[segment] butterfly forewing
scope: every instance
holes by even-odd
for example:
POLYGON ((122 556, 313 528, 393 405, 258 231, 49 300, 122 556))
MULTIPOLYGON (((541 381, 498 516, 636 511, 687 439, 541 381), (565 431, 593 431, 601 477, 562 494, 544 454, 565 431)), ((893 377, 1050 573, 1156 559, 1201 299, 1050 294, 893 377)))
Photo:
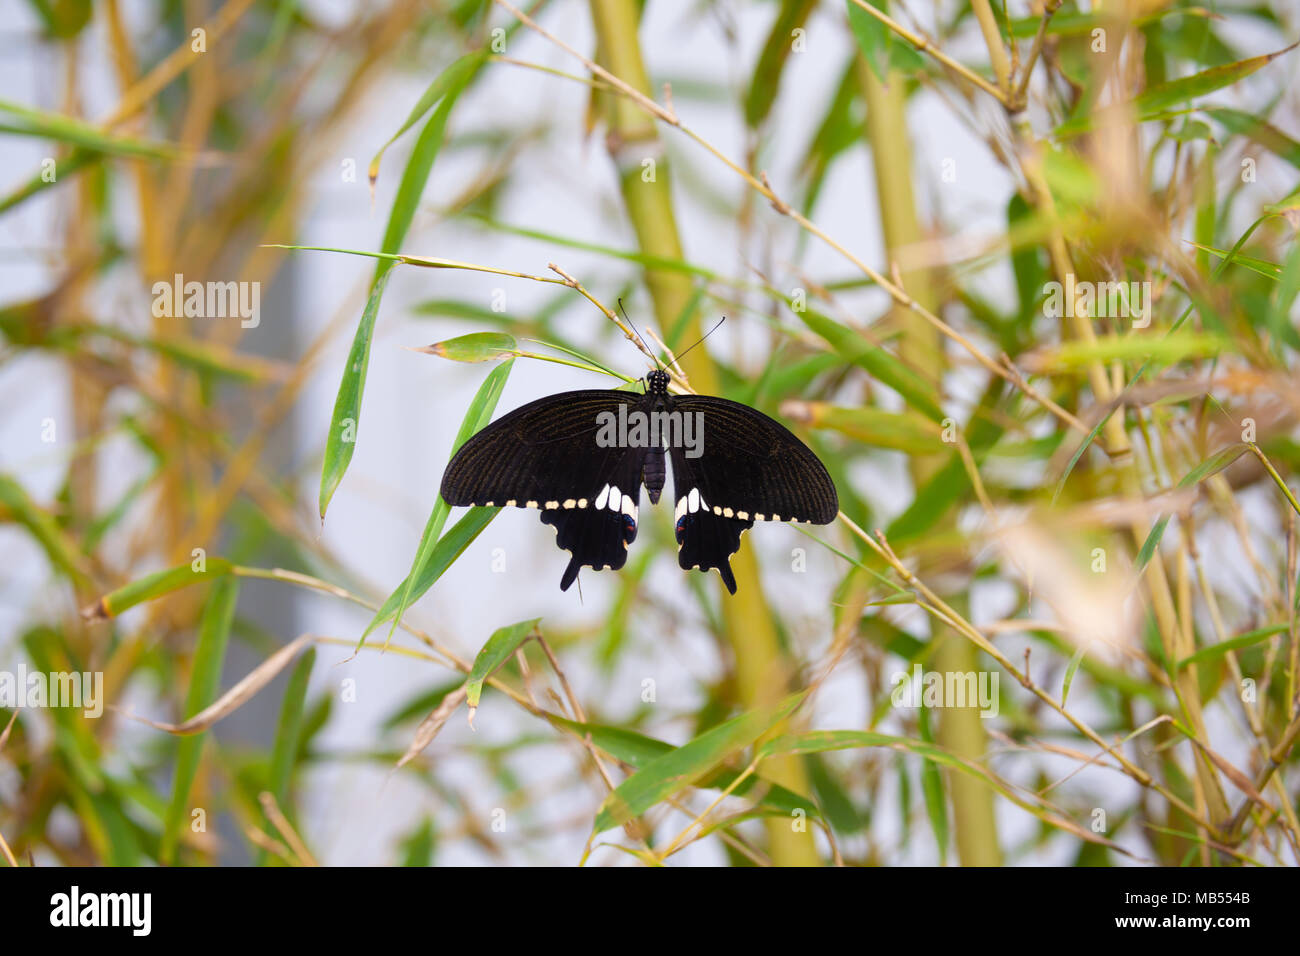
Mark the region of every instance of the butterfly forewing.
MULTIPOLYGON (((716 514, 748 520, 794 521, 824 524, 833 521, 838 511, 837 491, 826 469, 814 453, 783 425, 747 405, 716 397, 687 395, 672 398, 673 409, 686 414, 703 413, 701 456, 688 460, 696 487, 716 514)), ((672 461, 676 471, 680 459, 685 459, 685 449, 673 449, 672 461)))
POLYGON ((558 546, 572 554, 560 585, 567 590, 582 566, 620 569, 626 561, 627 547, 636 536, 639 506, 639 484, 646 448, 603 447, 596 441, 601 413, 617 414, 621 405, 635 405, 643 399, 639 394, 609 390, 563 392, 520 407, 473 435, 455 455, 444 475, 440 492, 448 504, 538 508, 543 522, 555 526, 558 546))

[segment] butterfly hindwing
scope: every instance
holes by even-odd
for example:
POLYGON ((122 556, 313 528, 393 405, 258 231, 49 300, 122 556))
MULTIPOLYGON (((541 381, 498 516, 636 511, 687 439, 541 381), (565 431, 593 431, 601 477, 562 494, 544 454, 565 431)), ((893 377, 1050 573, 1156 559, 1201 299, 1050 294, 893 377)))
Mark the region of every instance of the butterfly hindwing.
POLYGON ((629 547, 636 537, 639 515, 639 498, 641 459, 645 453, 637 454, 638 449, 610 449, 622 453, 622 459, 607 476, 599 490, 592 493, 585 507, 547 509, 542 511, 541 521, 556 528, 558 546, 572 554, 561 581, 561 589, 566 591, 576 578, 581 567, 621 569, 625 563, 629 547))
POLYGON ((677 449, 671 449, 674 480, 674 494, 676 502, 674 531, 678 547, 679 566, 688 570, 697 568, 705 572, 716 567, 731 594, 736 593, 736 584, 729 562, 729 557, 738 550, 743 532, 753 526, 753 520, 726 516, 715 514, 707 497, 699 492, 701 473, 698 468, 701 459, 689 459, 677 449))
POLYGON ((555 394, 520 407, 476 433, 457 452, 444 474, 440 492, 448 504, 538 508, 542 522, 556 527, 557 545, 572 554, 560 585, 566 591, 582 566, 621 568, 637 529, 640 480, 646 448, 602 447, 597 441, 599 416, 606 412, 617 415, 620 406, 635 406, 643 396, 614 390, 591 390, 555 394))
POLYGON ((691 415, 702 414, 702 427, 695 430, 702 438, 697 457, 688 457, 686 447, 669 448, 674 476, 675 532, 679 548, 679 565, 684 568, 717 569, 732 594, 737 590, 728 559, 738 550, 742 533, 761 520, 829 523, 839 510, 833 481, 816 455, 785 427, 750 406, 711 396, 674 396, 672 410, 691 415))

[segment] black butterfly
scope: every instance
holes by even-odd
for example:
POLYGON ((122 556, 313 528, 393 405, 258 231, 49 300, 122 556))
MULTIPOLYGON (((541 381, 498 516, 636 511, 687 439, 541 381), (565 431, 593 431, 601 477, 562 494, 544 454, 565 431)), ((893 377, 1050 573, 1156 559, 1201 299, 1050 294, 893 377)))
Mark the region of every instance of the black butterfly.
POLYGON ((626 561, 628 547, 636 537, 640 486, 644 483, 652 504, 657 502, 665 482, 665 452, 671 457, 676 501, 676 534, 681 568, 717 569, 731 594, 737 589, 728 558, 738 550, 742 533, 758 521, 799 521, 826 525, 838 514, 837 490, 818 457, 785 427, 751 407, 718 397, 668 394, 669 375, 658 369, 644 377, 644 395, 611 389, 562 392, 522 406, 476 433, 449 462, 440 489, 447 504, 540 508, 542 521, 557 528, 557 545, 572 555, 560 584, 567 591, 582 566, 619 569, 626 561))

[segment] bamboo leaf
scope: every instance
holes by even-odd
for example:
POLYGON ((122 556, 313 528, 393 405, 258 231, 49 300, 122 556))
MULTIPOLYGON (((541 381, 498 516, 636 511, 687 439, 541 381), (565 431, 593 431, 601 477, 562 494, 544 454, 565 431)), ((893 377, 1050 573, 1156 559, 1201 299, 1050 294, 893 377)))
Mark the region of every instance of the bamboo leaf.
MULTIPOLYGON (((1170 110, 1184 106, 1193 100, 1237 83, 1277 58, 1287 54, 1299 44, 1293 44, 1281 50, 1210 68, 1189 76, 1154 85, 1145 90, 1123 108, 1132 112, 1140 122, 1160 118, 1170 110)), ((1094 128, 1096 114, 1088 113, 1073 118, 1058 126, 1054 134, 1059 140, 1087 132, 1094 128)))
POLYGON ((64 114, 25 106, 5 100, 0 100, 0 112, 16 118, 13 122, 0 121, 0 132, 36 137, 69 144, 96 153, 111 155, 157 159, 176 159, 185 155, 185 150, 174 144, 109 135, 95 125, 64 114))
POLYGON ((221 577, 233 573, 234 567, 228 560, 217 557, 205 557, 197 570, 194 565, 199 561, 181 565, 148 575, 107 594, 81 612, 84 618, 111 618, 145 601, 152 600, 204 580, 221 577))
MULTIPOLYGON (((315 661, 316 653, 313 646, 298 661, 290 675, 281 707, 272 751, 267 790, 274 798, 275 802, 292 822, 293 817, 289 797, 289 786, 292 773, 299 751, 303 721, 303 715, 308 683, 315 661)), ((258 855, 259 865, 265 865, 267 854, 263 848, 258 855)), ((269 832, 271 828, 269 818, 263 815, 263 830, 269 832)))
MULTIPOLYGON (((1246 443, 1234 443, 1211 456, 1195 468, 1188 472, 1178 483, 1177 488, 1185 488, 1196 484, 1217 473, 1230 465, 1248 449, 1246 443)), ((1140 550, 1136 560, 1136 570, 1141 573, 1154 555, 1170 519, 1170 515, 1164 515, 1156 522, 1140 550)))
POLYGON ((874 378, 898 392, 912 407, 934 421, 942 421, 944 415, 937 403, 934 389, 923 379, 886 350, 874 344, 859 332, 811 309, 806 309, 796 313, 808 328, 826 341, 841 357, 863 369, 874 378))
POLYGON ((353 456, 358 430, 360 409, 368 367, 369 354, 376 318, 388 277, 387 271, 377 275, 354 337, 335 402, 323 460, 319 499, 319 514, 323 522, 330 501, 344 475, 353 456))
POLYGON ((377 180, 383 155, 390 146, 412 127, 441 100, 449 94, 454 98, 486 61, 486 51, 480 50, 465 55, 456 60, 433 80, 413 107, 404 123, 377 152, 369 166, 368 175, 372 184, 377 180))
POLYGON ((504 333, 488 332, 472 333, 436 343, 420 350, 449 360, 469 363, 493 361, 516 354, 517 344, 515 337, 504 333))
POLYGON ((598 834, 639 816, 657 804, 708 775, 729 757, 752 743, 791 714, 802 702, 806 691, 791 696, 777 706, 760 708, 737 716, 649 763, 626 780, 602 802, 593 826, 593 834, 598 834))
MULTIPOLYGON (((319 496, 319 512, 323 521, 330 501, 348 468, 354 451, 375 320, 388 275, 396 263, 395 258, 384 258, 377 264, 369 298, 356 332, 338 392, 326 445, 319 496)), ((381 246, 381 252, 389 256, 395 256, 409 230, 434 163, 443 143, 447 120, 456 101, 483 59, 473 60, 474 70, 463 67, 463 58, 447 70, 452 74, 439 98, 440 102, 419 136, 399 184, 381 246)))
POLYGON ((1177 668, 1180 670, 1190 665, 1216 660, 1230 652, 1244 649, 1255 645, 1275 635, 1289 632, 1289 625, 1279 624, 1252 630, 1233 638, 1203 648, 1177 661, 1177 668))
POLYGON ((932 453, 941 446, 940 429, 933 423, 917 415, 892 413, 871 407, 842 407, 823 402, 792 401, 781 404, 781 415, 811 427, 834 430, 865 444, 917 454, 932 453))
POLYGON ((534 618, 497 629, 489 638, 476 657, 465 684, 466 698, 469 708, 469 719, 472 726, 474 714, 478 706, 484 683, 527 639, 536 633, 540 618, 534 618))
MULTIPOLYGON (((638 769, 674 750, 672 744, 620 727, 574 721, 548 712, 547 717, 552 723, 590 740, 594 746, 618 760, 638 769)), ((736 784, 739 772, 724 767, 699 781, 698 786, 705 789, 729 790, 735 796, 746 796, 756 789, 763 792, 757 805, 766 813, 788 815, 797 809, 804 810, 812 820, 821 821, 823 816, 814 801, 755 773, 736 784)))
POLYGON ((36 504, 27 494, 22 485, 8 475, 0 474, 0 503, 9 514, 0 513, 0 518, 15 520, 28 531, 40 546, 53 566, 79 583, 90 583, 89 567, 74 541, 67 535, 52 516, 36 504))
MULTIPOLYGON (((425 526, 411 570, 401 584, 367 626, 358 643, 359 650, 369 633, 382 621, 391 617, 393 623, 389 633, 389 639, 406 610, 417 595, 412 594, 414 583, 421 577, 438 543, 451 508, 439 493, 425 526), (393 610, 389 611, 389 605, 396 596, 398 601, 393 610)), ((513 365, 512 358, 496 368, 488 375, 471 402, 453 444, 449 458, 453 456, 466 441, 490 422, 513 365)))
MULTIPOLYGON (((204 610, 195 651, 190 683, 184 711, 187 718, 195 716, 212 702, 219 688, 227 643, 238 595, 238 579, 228 577, 216 579, 204 610)), ((197 773, 205 737, 198 734, 181 739, 178 744, 171 800, 165 815, 159 853, 160 863, 171 864, 176 850, 181 824, 186 815, 190 791, 197 773)))
POLYGON ((499 513, 500 508, 473 507, 446 534, 439 538, 422 570, 416 575, 407 575, 414 582, 408 589, 406 580, 392 593, 367 627, 367 634, 375 627, 389 620, 395 614, 405 595, 408 607, 423 595, 499 513))
POLYGON ((1064 678, 1063 682, 1061 702, 1061 708, 1065 707, 1071 685, 1078 668, 1083 659, 1087 646, 1086 644, 1080 644, 1069 662, 1064 678))

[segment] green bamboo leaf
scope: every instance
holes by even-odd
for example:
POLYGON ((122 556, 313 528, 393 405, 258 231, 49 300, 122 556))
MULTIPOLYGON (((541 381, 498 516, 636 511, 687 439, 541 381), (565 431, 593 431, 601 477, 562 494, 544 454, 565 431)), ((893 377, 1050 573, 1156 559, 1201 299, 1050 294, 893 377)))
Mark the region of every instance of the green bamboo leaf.
POLYGON ((863 369, 874 378, 898 392, 912 407, 934 421, 943 421, 944 415, 937 403, 933 388, 922 378, 887 351, 871 342, 859 332, 811 309, 805 309, 796 313, 808 328, 827 342, 841 357, 863 369))
MULTIPOLYGON (((290 675, 281 707, 272 753, 267 789, 274 797, 277 805, 292 823, 295 815, 290 802, 290 783, 293 770, 298 758, 307 688, 316 657, 316 651, 313 646, 299 659, 290 675)), ((258 865, 265 865, 267 858, 266 850, 259 850, 258 865)), ((276 832, 264 814, 263 823, 266 833, 276 832)))
POLYGON ((25 183, 7 195, 0 199, 0 214, 4 214, 21 203, 44 190, 68 181, 72 178, 72 174, 102 161, 102 155, 93 151, 81 149, 75 149, 59 161, 57 178, 51 180, 44 170, 39 171, 31 176, 25 183))
MULTIPOLYGON (((971 494, 971 481, 961 455, 955 451, 949 454, 948 459, 915 494, 911 504, 886 528, 889 539, 896 544, 920 535, 941 520, 955 504, 971 494)), ((991 449, 1003 435, 1003 427, 997 423, 1000 419, 989 412, 1002 401, 1002 390, 997 380, 991 380, 966 428, 966 439, 977 467, 981 464, 991 449)))
POLYGON ((1180 331, 1158 337, 1136 334, 1099 336, 1094 342, 1072 341, 1026 358, 1026 365, 1036 373, 1057 371, 1084 367, 1095 361, 1150 360, 1170 364, 1191 358, 1211 356, 1233 349, 1232 342, 1219 336, 1196 332, 1180 331))
POLYGON ((1230 639, 1205 647, 1178 661, 1176 666, 1180 670, 1190 665, 1218 659, 1230 652, 1253 646, 1275 635, 1289 632, 1290 628, 1288 624, 1279 624, 1256 629, 1230 639))
POLYGON ((402 839, 399 845, 402 861, 400 865, 404 867, 428 867, 432 865, 437 841, 432 817, 425 817, 415 830, 402 839))
POLYGON ((649 763, 626 780, 602 802, 593 826, 593 836, 642 814, 660 802, 707 776, 729 757, 752 743, 791 714, 802 703, 806 692, 799 692, 776 706, 759 708, 737 716, 649 763))
MULTIPOLYGON (((565 728, 584 738, 589 737, 594 746, 617 759, 638 769, 674 750, 672 744, 620 727, 574 721, 548 713, 548 718, 554 724, 565 728)), ((737 784, 738 772, 727 768, 723 768, 696 784, 701 788, 723 790, 730 788, 733 795, 744 796, 757 788, 763 793, 758 805, 765 813, 787 815, 796 810, 804 810, 812 820, 821 821, 821 812, 812 800, 771 781, 756 773, 737 784)))
MULTIPOLYGON (((1221 471, 1229 466, 1248 449, 1246 443, 1234 443, 1214 454, 1184 476, 1178 483, 1177 488, 1190 487, 1221 471)), ((1144 569, 1154 555, 1170 519, 1170 515, 1164 515, 1156 522, 1140 550, 1136 560, 1136 568, 1139 573, 1144 569)))
POLYGON ((464 55, 452 63, 433 80, 413 107, 404 123, 378 151, 371 161, 368 172, 369 179, 373 184, 377 179, 382 158, 387 149, 440 101, 449 94, 454 98, 486 61, 487 51, 482 50, 464 55))
POLYGON ((767 117, 776 98, 784 67, 793 49, 792 34, 794 29, 802 27, 816 5, 816 0, 782 0, 778 12, 757 60, 745 99, 745 117, 747 125, 752 128, 757 127, 767 117))
MULTIPOLYGON (((883 82, 886 80, 889 66, 889 53, 892 42, 892 34, 881 22, 850 0, 846 0, 847 13, 850 26, 860 51, 877 77, 883 82)), ((887 4, 882 0, 878 3, 866 0, 883 12, 887 12, 887 4)))
POLYGON ((367 632, 392 618, 403 599, 403 595, 407 595, 407 606, 419 599, 441 576, 499 513, 501 508, 472 507, 445 535, 438 539, 421 571, 413 577, 414 583, 408 589, 406 580, 391 594, 367 628, 367 632))
POLYGON ((931 453, 942 447, 940 429, 933 423, 919 416, 909 413, 900 414, 869 407, 842 407, 823 402, 789 401, 781 405, 781 413, 788 418, 811 427, 834 430, 865 444, 917 454, 931 453))
MULTIPOLYGON (((944 784, 937 761, 925 759, 921 767, 921 780, 923 797, 927 813, 937 844, 940 862, 946 860, 950 834, 944 784)), ((925 743, 933 746, 934 742, 931 727, 931 710, 923 709, 919 715, 918 725, 925 743)))
POLYGON ((1300 243, 1293 243, 1284 261, 1276 288, 1270 300, 1266 323, 1272 333, 1275 347, 1284 342, 1294 345, 1295 332, 1290 322, 1290 313, 1297 296, 1300 292, 1300 243))
MULTIPOLYGON (((905 43, 896 42, 891 30, 852 0, 846 0, 847 13, 851 29, 859 48, 872 70, 883 83, 891 68, 906 72, 914 72, 924 67, 924 62, 917 52, 905 43)), ((864 0, 880 12, 888 14, 889 10, 888 0, 864 0)))
MULTIPOLYGON (((809 143, 799 168, 806 173, 807 180, 802 205, 804 214, 810 216, 820 194, 830 168, 836 158, 860 143, 864 135, 864 124, 854 113, 854 105, 861 97, 859 78, 857 74, 857 54, 850 56, 841 73, 841 80, 820 125, 809 143)), ((800 243, 806 240, 807 234, 800 232, 800 243)))
POLYGON ((1260 258, 1243 255, 1233 250, 1227 250, 1189 240, 1188 244, 1219 257, 1223 260, 1220 266, 1232 263, 1238 264, 1257 274, 1274 281, 1281 279, 1282 267, 1275 263, 1260 258))
POLYGON ((388 277, 386 271, 377 275, 352 344, 335 402, 323 460, 319 499, 319 513, 323 523, 329 502, 346 472, 354 453, 361 405, 368 368, 369 354, 376 318, 388 277))
MULTIPOLYGON (((189 689, 186 700, 184 715, 187 719, 196 715, 216 699, 231 625, 238 597, 238 579, 227 577, 215 581, 204 610, 195 651, 189 689)), ((187 816, 189 795, 198 770, 206 733, 180 738, 178 743, 171 800, 166 810, 159 850, 159 861, 168 866, 174 858, 183 819, 187 816)))
POLYGON ((484 683, 528 638, 536 633, 541 618, 535 618, 497 629, 489 638, 476 657, 465 684, 467 701, 471 723, 479 702, 484 683))
POLYGON ((220 557, 206 557, 147 575, 107 594, 81 612, 85 618, 109 618, 120 614, 132 607, 184 588, 200 581, 223 577, 232 573, 235 565, 220 557))
POLYGON ((65 533, 56 520, 29 497, 22 485, 7 475, 0 473, 0 504, 9 514, 0 513, 0 520, 13 520, 24 527, 38 543, 53 566, 79 583, 90 582, 89 567, 75 542, 65 533))
POLYGON ((396 255, 412 223, 431 170, 443 143, 447 120, 460 94, 483 61, 480 56, 473 70, 457 66, 464 62, 464 57, 446 71, 452 74, 440 98, 440 102, 419 136, 401 178, 381 246, 381 252, 387 256, 377 264, 368 301, 356 333, 339 389, 326 445, 319 497, 319 511, 323 521, 329 503, 347 469, 353 455, 375 320, 388 275, 397 262, 396 255))
POLYGON ((1071 658, 1064 676, 1061 701, 1061 708, 1065 707, 1069 692, 1076 672, 1085 655, 1086 644, 1081 644, 1077 649, 1071 658))
POLYGON ((454 361, 471 363, 497 360, 515 354, 517 350, 517 342, 513 335, 491 332, 480 332, 465 335, 436 343, 420 350, 429 354, 454 361))
POLYGON ((1280 157, 1293 166, 1300 170, 1300 143, 1260 117, 1246 112, 1226 107, 1213 107, 1205 110, 1205 113, 1218 122, 1231 133, 1247 137, 1280 157))
POLYGON ((59 113, 25 106, 5 100, 0 100, 0 112, 16 118, 14 122, 0 121, 0 131, 62 142, 101 154, 158 159, 173 159, 183 156, 186 151, 174 144, 109 135, 96 125, 59 113))
MULTIPOLYGON (((922 758, 922 784, 931 792, 925 796, 927 808, 939 845, 941 858, 945 857, 948 838, 948 825, 942 787, 941 768, 961 773, 981 781, 1007 800, 1037 817, 1045 823, 1085 839, 1119 850, 1111 841, 1100 838, 1060 815, 1048 804, 1031 791, 1020 790, 976 762, 969 761, 934 743, 930 735, 927 718, 921 722, 922 739, 918 740, 858 730, 818 731, 779 737, 764 745, 763 752, 768 755, 785 754, 813 754, 827 751, 871 747, 884 747, 903 753, 912 753, 922 758)), ((900 777, 906 779, 905 771, 900 766, 900 777)), ((922 710, 923 719, 930 712, 922 710)))
MULTIPOLYGON (((438 543, 451 508, 439 494, 425 526, 411 570, 397 590, 391 595, 363 632, 357 646, 359 651, 369 633, 380 623, 394 598, 399 598, 394 612, 390 612, 392 623, 389 634, 389 641, 402 616, 415 598, 413 591, 414 583, 420 579, 438 543)), ((453 456, 466 441, 490 422, 513 365, 512 358, 496 368, 488 375, 471 402, 453 444, 449 457, 453 456)))
MULTIPOLYGON (((1132 111, 1141 122, 1159 118, 1171 110, 1184 106, 1193 100, 1238 82, 1279 57, 1288 53, 1300 44, 1293 44, 1281 50, 1210 68, 1189 76, 1154 85, 1145 90, 1122 108, 1132 111)), ((1089 113, 1070 119, 1057 128, 1054 135, 1059 139, 1081 134, 1093 129, 1096 114, 1089 113)))

